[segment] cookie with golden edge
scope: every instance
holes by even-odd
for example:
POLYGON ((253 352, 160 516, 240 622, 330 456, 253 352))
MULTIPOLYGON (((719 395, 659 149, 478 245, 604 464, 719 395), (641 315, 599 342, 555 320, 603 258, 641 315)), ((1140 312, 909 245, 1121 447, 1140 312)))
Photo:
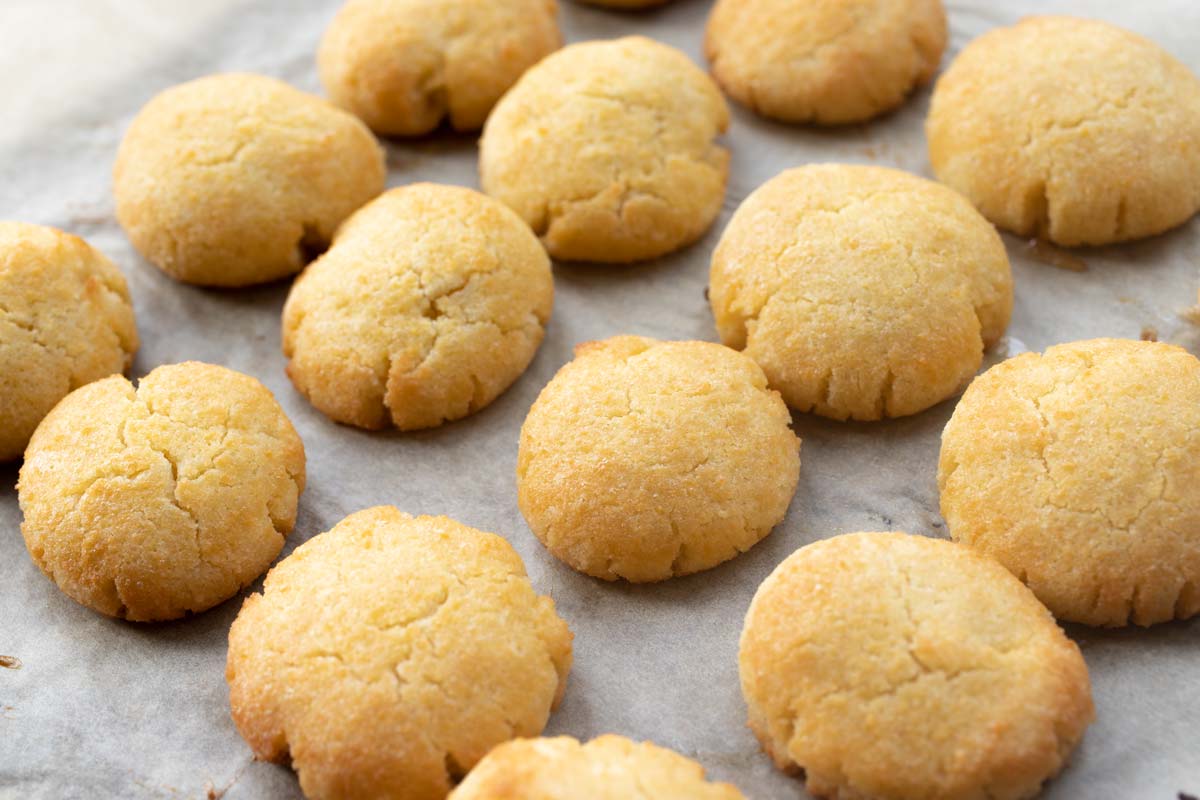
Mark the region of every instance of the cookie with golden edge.
POLYGON ((269 572, 262 593, 248 597, 230 631, 227 670, 233 719, 258 759, 290 764, 298 771, 301 789, 309 798, 392 798, 396 800, 439 800, 492 748, 512 738, 537 736, 562 696, 571 662, 571 634, 548 597, 536 595, 518 555, 502 537, 470 528, 445 517, 412 517, 392 507, 376 507, 353 514, 299 547, 269 572))
POLYGON ((220 74, 184 83, 161 92, 138 113, 121 143, 113 173, 117 218, 142 256, 178 280, 207 286, 237 287, 279 279, 299 271, 312 251, 326 247, 338 225, 351 213, 383 190, 386 171, 381 148, 363 122, 321 99, 262 75, 220 74))
POLYGON ((751 359, 722 346, 704 342, 662 342, 634 335, 578 345, 575 360, 565 365, 540 393, 521 429, 517 473, 519 506, 532 531, 550 552, 576 570, 605 580, 656 581, 709 569, 749 549, 783 519, 799 479, 799 440, 792 432, 786 406, 751 359))
POLYGON ((1012 279, 1005 248, 995 230, 960 195, 941 185, 895 169, 825 163, 787 170, 760 187, 740 204, 712 256, 709 297, 721 339, 728 346, 744 351, 762 367, 771 385, 793 409, 838 419, 874 420, 917 413, 961 391, 981 365, 983 351, 1004 333, 1012 309, 1012 279))
POLYGON ((784 121, 835 124, 861 122, 898 107, 915 88, 929 82, 936 71, 947 41, 946 15, 941 0, 905 0, 882 2, 870 0, 717 0, 706 27, 705 52, 717 81, 730 96, 762 115, 784 121))
POLYGON ((851 533, 807 545, 783 561, 759 587, 747 613, 738 653, 742 690, 749 709, 749 725, 780 769, 804 772, 807 791, 819 797, 877 800, 1029 798, 1062 767, 1094 717, 1088 672, 1082 656, 1034 595, 998 563, 954 543, 899 533, 851 533))
POLYGON ((943 434, 938 478, 942 511, 952 538, 998 560, 1024 581, 1058 618, 1093 625, 1153 624, 1200 613, 1200 361, 1182 349, 1165 343, 1100 339, 1054 346, 1042 354, 1026 353, 994 366, 970 384, 943 434))
POLYGON ((317 56, 322 83, 334 103, 362 118, 377 134, 393 136, 415 136, 433 131, 444 119, 458 131, 479 130, 497 99, 531 66, 561 45, 554 0, 347 0, 325 32, 317 56))
POLYGON ((681 51, 638 36, 574 44, 556 52, 529 70, 496 106, 483 131, 480 154, 481 183, 486 192, 513 208, 538 234, 553 258, 621 264, 658 257, 696 241, 711 225, 722 205, 728 169, 729 152, 714 141, 728 127, 728 108, 714 82, 681 51))
POLYGON ((1024 236, 1041 236, 1061 245, 1098 245, 1150 236, 1184 223, 1200 208, 1200 78, 1152 41, 1104 22, 1059 16, 1028 17, 1013 27, 995 29, 968 44, 940 78, 933 93, 926 129, 931 163, 939 179, 964 194, 997 226, 1024 236))
POLYGON ((139 344, 129 292, 123 275, 111 261, 80 238, 53 228, 24 223, 0 221, 0 463, 20 457, 39 422, 66 394, 90 382, 128 369, 139 344))
POLYGON ((470 189, 432 184, 415 184, 389 191, 355 214, 338 232, 334 245, 295 282, 283 312, 283 350, 293 384, 321 411, 336 421, 372 429, 393 425, 403 430, 432 427, 468 415, 488 405, 524 371, 541 343, 552 306, 554 286, 548 257, 526 225, 506 206, 470 189))
POLYGON ((269 390, 253 378, 220 366, 188 362, 157 368, 134 385, 118 374, 73 391, 41 422, 29 445, 18 483, 24 541, 34 561, 70 598, 103 614, 135 621, 167 620, 208 609, 231 597, 267 570, 295 521, 298 497, 306 481, 303 443, 269 390))

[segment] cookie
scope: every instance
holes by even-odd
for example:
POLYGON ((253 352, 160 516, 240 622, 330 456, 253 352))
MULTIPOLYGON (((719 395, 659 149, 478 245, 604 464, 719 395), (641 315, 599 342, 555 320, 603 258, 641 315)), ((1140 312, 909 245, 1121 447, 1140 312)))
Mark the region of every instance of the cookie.
POLYGON ((898 107, 915 88, 928 82, 936 71, 947 40, 947 22, 941 0, 900 0, 893 2, 862 2, 858 0, 718 0, 709 16, 705 39, 705 52, 717 81, 732 98, 762 115, 787 122, 810 122, 829 125, 861 122, 898 107))
POLYGON ((781 770, 804 773, 808 791, 815 796, 867 800, 1029 798, 1060 769, 1094 717, 1088 671, 1080 652, 1031 593, 997 563, 949 542, 899 533, 851 533, 804 546, 781 563, 759 587, 748 611, 740 643, 739 668, 751 728, 781 770))
POLYGON ((799 479, 799 441, 790 428, 790 415, 777 393, 768 389, 763 372, 748 358, 720 345, 703 342, 662 342, 630 335, 577 346, 575 360, 565 365, 540 393, 521 429, 517 473, 519 506, 532 531, 551 553, 576 570, 605 580, 656 581, 709 569, 749 549, 783 519, 799 479))
POLYGON ((943 433, 938 478, 941 508, 952 538, 998 560, 1024 582, 1059 619, 1101 626, 1146 625, 1200 613, 1200 361, 1179 347, 1157 342, 1101 339, 1053 346, 1042 354, 1026 353, 996 365, 971 383, 943 433))
POLYGON ((661 256, 693 242, 709 228, 722 206, 730 154, 714 141, 728 126, 728 109, 716 85, 680 51, 640 36, 575 44, 558 51, 532 67, 500 101, 485 125, 480 145, 480 171, 483 190, 512 207, 540 237, 553 258, 622 264, 661 256))
POLYGON ((549 260, 536 238, 513 212, 496 201, 469 189, 431 184, 416 184, 390 191, 359 211, 339 230, 333 247, 298 278, 284 307, 283 348, 292 382, 318 409, 336 421, 371 429, 392 425, 403 430, 427 428, 468 415, 488 405, 525 370, 541 342, 552 308, 553 284, 549 260))
POLYGON ((493 747, 512 738, 538 736, 563 693, 571 659, 571 634, 549 598, 534 593, 519 556, 504 539, 443 517, 412 517, 392 507, 376 507, 350 515, 331 529, 300 546, 268 574, 262 594, 250 595, 230 630, 227 675, 234 722, 259 759, 293 764, 307 798, 395 798, 399 800, 438 800, 493 747))
POLYGON ((341 221, 384 189, 385 168, 382 151, 367 128, 356 118, 318 98, 265 76, 223 73, 171 87, 154 98, 137 115, 121 143, 113 173, 117 218, 142 256, 178 280, 208 286, 237 287, 279 279, 299 271, 311 254, 325 247, 341 221))
POLYGON ((1200 208, 1200 80, 1188 68, 1152 42, 1132 33, 1099 21, 1057 16, 1029 17, 1013 27, 995 29, 967 45, 936 84, 926 126, 931 164, 939 179, 967 196, 997 226, 1021 235, 1043 237, 1061 245, 1098 245, 1150 236, 1184 223, 1200 208))
POLYGON ((554 0, 347 0, 324 34, 318 53, 319 75, 333 103, 357 115, 380 135, 411 136, 429 133, 445 120, 458 131, 479 130, 494 104, 525 70, 561 45, 554 0))
POLYGON ((111 261, 80 238, 52 228, 17 222, 0 222, 0 463, 19 458, 39 422, 66 394, 90 382, 128 369, 139 344, 129 292, 123 275, 111 261))
POLYGON ((253 378, 219 366, 190 362, 156 368, 135 386, 118 374, 73 391, 44 419, 30 442, 18 483, 24 541, 35 563, 72 599, 106 615, 137 621, 167 620, 208 609, 224 601, 262 574, 277 555, 295 520, 298 497, 305 484, 305 452, 297 433, 269 391, 253 378))
POLYGON ((761 186, 743 202, 730 221, 712 257, 709 298, 722 342, 746 353, 762 367, 770 383, 794 409, 837 419, 875 420, 917 413, 959 392, 981 366, 983 352, 1005 332, 1012 306, 1012 281, 1006 251, 996 231, 957 192, 910 174, 880 167, 828 164, 789 169, 761 186))
POLYGON ((450 795, 451 800, 599 800, 626 800, 633 797, 642 800, 746 800, 732 784, 707 782, 702 765, 670 750, 645 742, 640 744, 623 737, 609 734, 598 737, 584 744, 571 737, 513 740, 492 750, 450 795))

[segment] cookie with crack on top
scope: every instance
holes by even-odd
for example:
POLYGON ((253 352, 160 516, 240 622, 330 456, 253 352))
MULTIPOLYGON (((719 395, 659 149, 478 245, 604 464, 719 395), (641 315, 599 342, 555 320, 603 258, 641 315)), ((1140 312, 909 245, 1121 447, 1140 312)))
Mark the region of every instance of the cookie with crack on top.
POLYGON ((306 481, 303 443, 269 390, 255 379, 223 367, 194 362, 158 367, 135 385, 117 375, 86 385, 67 396, 40 424, 29 445, 18 483, 24 541, 34 561, 70 598, 103 614, 135 621, 167 620, 208 609, 226 600, 263 573, 280 550, 295 521, 298 498, 306 481))
POLYGON ((709 298, 722 342, 743 351, 762 367, 771 385, 793 409, 838 419, 874 420, 917 413, 959 392, 981 366, 983 351, 997 341, 1007 326, 1012 306, 1012 278, 1005 248, 996 231, 960 195, 941 185, 895 169, 824 163, 784 171, 751 194, 735 212, 712 256, 709 298))
POLYGON ((536 595, 517 553, 502 537, 476 530, 445 517, 413 517, 383 505, 355 513, 299 547, 268 573, 262 594, 250 595, 230 630, 227 670, 233 719, 257 758, 293 765, 305 796, 312 798, 391 798, 395 800, 439 800, 491 749, 512 738, 538 736, 562 696, 571 662, 572 635, 549 597, 536 595))
POLYGON ((633 797, 642 800, 746 800, 732 784, 708 782, 700 764, 673 751, 648 742, 638 743, 611 733, 584 743, 568 736, 510 741, 492 750, 450 795, 451 800, 623 800, 633 797))
POLYGON ((383 191, 386 172, 382 150, 363 122, 321 99, 272 78, 248 74, 219 74, 180 84, 157 95, 135 117, 121 144, 113 172, 117 218, 136 248, 148 260, 179 281, 207 286, 238 287, 280 279, 300 271, 311 252, 327 245, 338 225, 360 206, 383 191))
POLYGON ((20 458, 40 420, 69 392, 90 382, 128 369, 139 344, 129 292, 123 275, 112 262, 82 239, 50 227, 17 222, 0 221, 0 462, 20 458))
POLYGON ((740 641, 739 671, 751 729, 781 770, 804 773, 807 791, 819 797, 875 800, 1029 798, 1062 767, 1094 717, 1088 670, 1080 652, 1031 592, 995 561, 949 542, 895 532, 845 534, 804 546, 781 563, 759 587, 748 610, 740 641))
POLYGON ((548 257, 526 225, 504 205, 470 189, 432 184, 414 184, 389 191, 359 211, 340 228, 332 248, 296 280, 283 311, 283 350, 292 382, 318 409, 336 421, 374 430, 391 425, 403 430, 426 428, 464 417, 488 405, 524 372, 540 344, 553 304, 553 281, 548 257))
POLYGON ((551 55, 529 70, 497 105, 484 128, 480 146, 480 173, 483 190, 513 208, 537 233, 554 259, 624 263, 660 257, 696 241, 711 225, 721 207, 727 180, 729 153, 714 141, 728 127, 729 111, 715 83, 682 52, 646 38, 636 37, 573 44, 551 55))
POLYGON ((325 32, 317 55, 321 80, 333 103, 357 115, 380 135, 413 136, 432 132, 445 118, 456 131, 479 130, 494 104, 525 70, 561 45, 556 0, 347 0, 325 32))
POLYGON ((1200 80, 1189 68, 1148 39, 1103 22, 1062 16, 1038 16, 986 33, 965 47, 935 86, 926 127, 931 164, 939 179, 964 194, 997 226, 1024 236, 1041 236, 1063 246, 1099 245, 1155 235, 1185 222, 1200 209, 1200 80))
POLYGON ((749 549, 783 519, 799 479, 799 439, 791 432, 788 409, 752 360, 728 348, 708 342, 662 342, 633 335, 578 345, 575 360, 564 366, 541 392, 521 428, 517 470, 519 506, 532 531, 551 553, 578 571, 607 580, 658 581, 711 568, 749 549))
POLYGON ((938 475, 942 511, 952 538, 997 560, 1022 579, 1059 619, 1099 626, 1146 625, 1200 613, 1200 361, 1183 349, 1163 343, 1100 338, 1050 347, 1044 354, 1026 353, 994 366, 970 384, 943 433, 938 475))

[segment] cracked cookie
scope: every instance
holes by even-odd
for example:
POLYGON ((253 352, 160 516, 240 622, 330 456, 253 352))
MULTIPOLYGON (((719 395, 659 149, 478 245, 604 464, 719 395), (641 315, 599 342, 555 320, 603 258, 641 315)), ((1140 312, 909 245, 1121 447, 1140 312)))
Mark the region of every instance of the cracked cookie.
POLYGON ((725 192, 729 153, 713 141, 728 127, 728 109, 715 83, 680 51, 640 36, 575 44, 553 53, 528 71, 500 101, 485 125, 480 145, 480 171, 483 190, 512 207, 541 238, 552 258, 622 264, 662 256, 695 241, 710 227, 720 209, 725 192))
POLYGON ((931 164, 939 179, 967 196, 995 225, 1021 235, 1043 237, 1063 246, 1098 245, 1155 235, 1183 223, 1200 209, 1200 79, 1184 65, 1148 39, 1103 22, 1059 16, 1031 17, 1012 27, 995 29, 967 45, 939 80, 934 91, 926 127, 931 164))
POLYGON ((1197 614, 1200 605, 1200 361, 1179 347, 1162 343, 1100 338, 1051 347, 1044 354, 1026 353, 996 365, 970 384, 943 433, 938 476, 942 511, 952 538, 998 560, 1025 583, 1059 619, 1101 626, 1147 625, 1197 614))
POLYGON ((298 772, 302 791, 309 798, 393 798, 397 800, 440 800, 490 749, 512 738, 538 736, 563 694, 571 660, 572 635, 549 597, 536 595, 518 555, 503 538, 467 527, 446 517, 412 517, 392 507, 376 507, 350 515, 328 531, 303 544, 269 572, 262 593, 248 597, 230 631, 226 673, 234 722, 258 758, 292 765, 298 772))
POLYGON ((983 352, 1005 331, 1012 307, 1012 279, 1005 248, 993 227, 960 195, 941 185, 895 169, 825 163, 787 170, 764 184, 740 204, 712 256, 709 297, 721 339, 728 346, 744 351, 762 367, 771 385, 793 409, 838 419, 874 420, 917 413, 961 391, 981 365, 983 352))
POLYGON ((578 345, 575 360, 565 365, 540 393, 521 429, 517 471, 519 506, 532 531, 551 553, 576 570, 605 580, 656 581, 709 569, 751 548, 783 519, 800 477, 799 439, 792 433, 787 408, 753 361, 723 346, 705 342, 662 342, 634 335, 578 345))
POLYGON ((427 428, 466 416, 488 405, 524 372, 540 344, 553 304, 553 281, 548 257, 526 225, 503 204, 469 189, 431 184, 415 184, 389 191, 351 217, 341 228, 331 249, 308 268, 294 284, 283 311, 283 349, 291 382, 321 411, 336 421, 370 429, 393 425, 402 430, 427 428))
POLYGON ((322 100, 264 75, 225 74, 206 77, 170 88, 156 96, 137 115, 121 143, 113 173, 117 217, 135 247, 148 260, 179 281, 210 286, 239 287, 278 279, 298 272, 310 256, 327 244, 340 222, 384 189, 385 169, 382 150, 362 121, 322 100))
POLYGON ((29 445, 18 483, 24 541, 35 563, 72 599, 106 615, 137 621, 167 620, 208 609, 229 598, 264 572, 279 552, 295 520, 298 497, 306 481, 303 443, 268 389, 253 378, 219 366, 190 362, 156 368, 135 386, 119 374, 87 385, 68 395, 40 424, 29 445))
POLYGON ((804 773, 807 791, 819 797, 877 800, 1028 798, 1060 770, 1094 717, 1088 672, 1080 652, 1026 587, 994 561, 949 542, 895 532, 845 534, 807 545, 784 560, 758 588, 747 614, 740 642, 739 669, 752 731, 781 770, 804 773))
POLYGON ((759 114, 788 122, 809 122, 832 125, 863 121, 898 107, 913 89, 928 82, 936 71, 947 40, 946 16, 941 0, 903 0, 884 2, 856 0, 717 0, 706 27, 705 53, 716 79, 730 96, 759 114))
POLYGON ((451 800, 625 800, 632 798, 640 800, 746 800, 732 784, 708 782, 700 764, 673 751, 648 742, 636 743, 624 737, 608 734, 584 743, 568 736, 510 741, 493 749, 450 795, 451 800))
POLYGON ((0 463, 19 458, 38 424, 64 396, 83 385, 129 368, 139 343, 130 296, 122 273, 111 261, 80 238, 50 227, 0 220, 0 463))
POLYGON ((456 131, 479 130, 494 104, 525 70, 561 45, 556 0, 348 0, 326 31, 317 56, 322 83, 334 103, 358 116, 380 135, 411 136, 429 133, 445 118, 456 131))

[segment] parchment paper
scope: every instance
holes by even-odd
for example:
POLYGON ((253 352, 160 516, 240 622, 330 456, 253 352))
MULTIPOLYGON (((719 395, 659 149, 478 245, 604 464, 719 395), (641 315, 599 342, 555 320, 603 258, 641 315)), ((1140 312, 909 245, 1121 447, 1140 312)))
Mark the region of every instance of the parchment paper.
MULTIPOLYGON (((710 572, 657 585, 606 584, 574 573, 546 553, 525 526, 516 506, 514 470, 519 427, 532 400, 579 342, 627 332, 666 338, 716 339, 704 293, 710 253, 731 211, 750 191, 785 167, 816 161, 873 162, 929 174, 922 132, 928 89, 892 116, 861 126, 825 131, 771 124, 737 108, 727 142, 734 154, 726 211, 703 242, 670 258, 627 268, 556 266, 556 308, 545 342, 528 372, 491 407, 464 421, 419 434, 370 434, 331 424, 291 389, 279 350, 279 315, 287 284, 236 292, 207 291, 177 284, 138 257, 112 218, 110 167, 129 118, 156 92, 177 82, 220 70, 262 71, 316 92, 314 50, 336 0, 4 0, 0 10, 0 216, 55 225, 84 236, 119 263, 131 284, 142 341, 133 374, 189 358, 215 362, 256 375, 274 391, 305 440, 310 481, 285 553, 357 509, 388 502, 413 513, 443 513, 508 538, 522 555, 537 589, 553 596, 575 633, 576 658, 565 700, 547 730, 587 738, 609 731, 657 742, 699 759, 715 777, 734 782, 751 798, 803 798, 802 784, 775 771, 745 727, 735 652, 743 615, 756 587, 777 563, 803 544, 844 531, 894 528, 943 537, 934 479, 939 436, 953 401, 906 420, 869 424, 838 424, 798 415, 794 425, 803 439, 801 483, 786 521, 752 551, 710 572)), ((226 635, 241 598, 179 623, 140 626, 107 619, 70 601, 32 565, 20 538, 15 466, 0 467, 0 654, 20 658, 21 669, 0 669, 0 794, 6 798, 205 797, 210 789, 230 799, 300 797, 290 770, 254 762, 229 719, 224 667, 226 635)), ((1099 715, 1068 770, 1048 787, 1047 798, 1176 798, 1179 791, 1200 795, 1200 621, 1108 632, 1069 626, 1090 667, 1099 715)), ((1019 351, 1099 335, 1137 338, 1146 327, 1197 352, 1200 334, 1176 314, 1196 301, 1200 220, 1143 243, 1082 252, 1087 272, 1064 271, 1030 257, 1023 241, 1007 238, 1016 280, 1016 305, 1008 339, 989 362, 1019 351)), ((953 39, 945 61, 978 33, 1033 12, 1055 10, 1104 18, 1145 34, 1200 71, 1200 3, 1190 0, 1016 2, 955 0, 948 3, 953 39)), ((561 17, 568 42, 641 32, 699 56, 707 0, 677 0, 658 11, 636 14, 601 11, 562 0, 561 17)), ((477 186, 474 136, 441 136, 419 143, 389 143, 390 186, 421 179, 477 186)))

